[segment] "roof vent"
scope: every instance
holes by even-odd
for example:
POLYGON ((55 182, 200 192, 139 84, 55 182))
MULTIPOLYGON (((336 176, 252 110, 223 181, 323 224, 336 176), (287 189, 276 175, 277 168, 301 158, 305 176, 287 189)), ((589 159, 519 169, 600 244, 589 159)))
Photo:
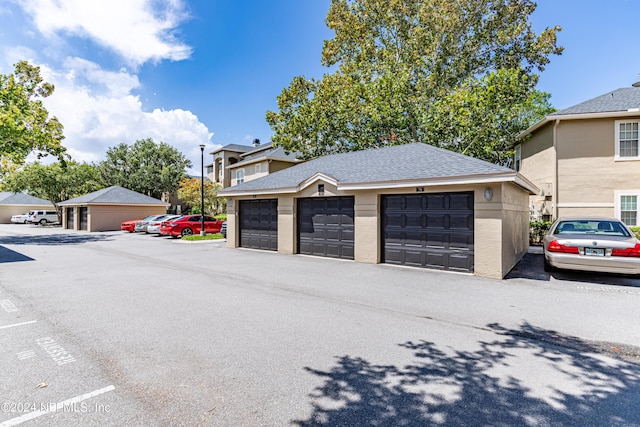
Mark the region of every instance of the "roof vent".
POLYGON ((260 144, 260 140, 258 139, 254 139, 253 141, 253 145, 254 147, 258 147, 260 144))
POLYGON ((634 83, 633 82, 632 87, 640 87, 640 81, 634 83))

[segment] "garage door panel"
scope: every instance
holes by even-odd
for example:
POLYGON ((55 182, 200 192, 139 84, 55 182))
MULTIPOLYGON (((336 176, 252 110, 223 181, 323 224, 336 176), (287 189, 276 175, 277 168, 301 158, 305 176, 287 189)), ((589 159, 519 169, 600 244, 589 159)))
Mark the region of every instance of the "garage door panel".
POLYGON ((382 196, 383 261, 389 263, 459 271, 473 271, 473 227, 474 223, 473 206, 473 192, 463 193, 443 193, 382 196))
POLYGON ((422 197, 426 195, 415 195, 414 197, 424 198, 425 202, 424 209, 429 210, 444 210, 448 208, 446 204, 446 199, 445 195, 430 194, 429 197, 422 197))
POLYGON ((241 247, 277 251, 277 225, 278 221, 277 210, 277 199, 263 199, 261 200, 246 200, 240 201, 239 208, 239 219, 240 239, 239 244, 241 247))
POLYGON ((473 210, 473 197, 469 197, 469 193, 462 194, 449 194, 449 209, 454 210, 473 210))
POLYGON ((354 259, 354 197, 330 197, 326 198, 320 198, 298 199, 298 253, 306 254, 338 258, 354 259))
POLYGON ((449 229, 456 229, 471 230, 473 227, 473 217, 466 214, 461 215, 449 215, 449 229))
POLYGON ((454 248, 460 249, 460 248, 469 250, 473 248, 473 242, 472 238, 467 234, 458 234, 452 233, 449 237, 449 247, 453 249, 454 248))
POLYGON ((445 268, 445 254, 440 252, 428 252, 425 254, 426 258, 426 264, 420 265, 425 266, 430 268, 443 269, 445 268))
POLYGON ((426 227, 430 228, 439 229, 447 229, 447 216, 439 212, 432 214, 425 214, 426 220, 426 227))
POLYGON ((461 255, 451 255, 449 258, 449 269, 464 272, 466 272, 470 270, 472 266, 470 263, 471 259, 467 256, 461 255))

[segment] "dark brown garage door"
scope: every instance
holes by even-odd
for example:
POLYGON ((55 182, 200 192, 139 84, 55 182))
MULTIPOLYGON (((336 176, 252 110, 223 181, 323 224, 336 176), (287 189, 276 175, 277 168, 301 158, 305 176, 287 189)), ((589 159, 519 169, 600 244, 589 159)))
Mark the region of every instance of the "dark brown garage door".
POLYGON ((329 197, 327 198, 307 198, 298 200, 298 253, 304 254, 346 259, 354 259, 354 197, 329 197))
POLYGON ((80 226, 80 230, 88 230, 88 207, 81 207, 79 208, 80 226))
POLYGON ((382 255, 385 263, 467 272, 472 272, 474 265, 474 239, 473 226, 474 222, 473 199, 473 192, 415 194, 382 196, 383 219, 382 223, 383 241, 382 255))
POLYGON ((277 229, 278 216, 277 207, 277 199, 266 199, 262 200, 246 200, 240 201, 239 209, 240 247, 277 251, 278 242, 277 229))
POLYGON ((74 228, 74 209, 75 208, 71 207, 70 208, 66 208, 66 228, 69 229, 73 230, 74 228))

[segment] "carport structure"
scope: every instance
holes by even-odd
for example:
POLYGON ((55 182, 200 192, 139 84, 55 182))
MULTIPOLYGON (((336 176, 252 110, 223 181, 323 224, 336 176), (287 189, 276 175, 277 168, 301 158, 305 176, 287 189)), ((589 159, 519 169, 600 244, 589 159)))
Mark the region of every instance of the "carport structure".
POLYGON ((369 263, 384 263, 470 273, 493 278, 503 278, 528 250, 529 234, 528 196, 539 191, 533 184, 514 170, 429 145, 417 143, 321 157, 218 192, 229 199, 227 246, 272 250, 288 254, 304 254, 354 260, 369 263))
POLYGON ((156 215, 165 214, 169 204, 162 201, 134 191, 117 186, 113 186, 59 203, 63 210, 62 227, 66 229, 90 231, 108 231, 119 230, 122 221, 140 219, 150 215, 156 215))

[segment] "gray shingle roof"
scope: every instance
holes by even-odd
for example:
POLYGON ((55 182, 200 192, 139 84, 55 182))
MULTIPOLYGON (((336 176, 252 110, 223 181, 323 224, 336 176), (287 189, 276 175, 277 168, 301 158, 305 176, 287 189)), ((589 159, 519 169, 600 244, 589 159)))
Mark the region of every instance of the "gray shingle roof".
POLYGON ((630 109, 640 108, 640 87, 627 87, 625 88, 620 88, 570 107, 556 112, 550 115, 550 117, 561 115, 575 114, 598 113, 626 111, 630 109))
POLYGON ((62 202, 60 205, 93 204, 117 204, 140 205, 152 205, 167 206, 168 204, 159 200, 137 192, 118 186, 112 186, 85 195, 62 202))
POLYGON ((264 160, 272 160, 291 161, 296 161, 296 153, 286 153, 282 147, 278 147, 272 151, 266 152, 264 154, 244 160, 234 164, 230 166, 233 168, 237 168, 247 164, 249 164, 264 160))
POLYGON ((210 153, 210 154, 214 154, 219 152, 222 151, 234 151, 242 153, 249 151, 254 148, 253 146, 249 146, 237 144, 228 144, 224 146, 210 153))
POLYGON ((257 147, 253 146, 246 152, 240 155, 242 157, 246 156, 250 156, 253 153, 261 151, 269 148, 273 146, 272 142, 266 142, 268 143, 263 143, 258 145, 257 147))
POLYGON ((416 143, 347 153, 329 155, 305 162, 252 181, 247 182, 222 190, 218 194, 290 188, 298 185, 319 173, 332 177, 340 184, 352 184, 442 178, 451 178, 461 176, 483 175, 515 172, 508 168, 422 143, 416 143))
POLYGON ((26 194, 20 193, 0 192, 0 205, 35 205, 52 206, 53 204, 49 201, 26 194))

